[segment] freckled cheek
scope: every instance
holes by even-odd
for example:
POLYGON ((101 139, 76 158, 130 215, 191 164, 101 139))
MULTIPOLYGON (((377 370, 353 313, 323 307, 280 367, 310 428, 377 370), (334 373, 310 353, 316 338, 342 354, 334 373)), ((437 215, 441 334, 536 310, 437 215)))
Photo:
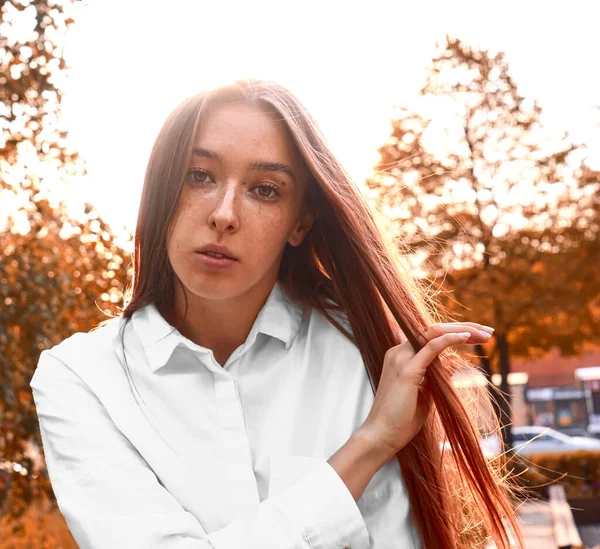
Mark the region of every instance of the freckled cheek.
POLYGON ((181 216, 177 222, 172 232, 169 240, 167 244, 167 250, 170 256, 177 254, 188 253, 191 239, 190 240, 190 235, 197 233, 197 224, 192 223, 191 220, 185 217, 181 216))
POLYGON ((264 257, 265 253, 271 252, 275 256, 285 244, 290 228, 290 219, 286 212, 280 211, 269 211, 268 208, 262 208, 258 211, 256 216, 252 216, 252 220, 247 219, 245 224, 242 219, 242 231, 249 250, 254 254, 264 257))
POLYGON ((200 205, 186 205, 181 211, 174 229, 172 238, 176 249, 185 249, 189 243, 190 235, 194 235, 198 230, 206 221, 208 215, 200 205))
POLYGON ((197 224, 199 220, 208 218, 210 205, 205 201, 189 201, 183 208, 181 212, 182 224, 188 226, 197 224))

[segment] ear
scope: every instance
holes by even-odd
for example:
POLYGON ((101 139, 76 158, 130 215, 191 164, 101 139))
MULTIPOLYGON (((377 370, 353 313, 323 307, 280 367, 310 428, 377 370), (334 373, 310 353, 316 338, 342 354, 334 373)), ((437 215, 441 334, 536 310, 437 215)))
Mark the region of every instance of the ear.
POLYGON ((290 245, 295 247, 300 245, 313 225, 314 223, 314 217, 310 212, 306 211, 301 215, 294 228, 290 234, 288 238, 288 242, 290 245))

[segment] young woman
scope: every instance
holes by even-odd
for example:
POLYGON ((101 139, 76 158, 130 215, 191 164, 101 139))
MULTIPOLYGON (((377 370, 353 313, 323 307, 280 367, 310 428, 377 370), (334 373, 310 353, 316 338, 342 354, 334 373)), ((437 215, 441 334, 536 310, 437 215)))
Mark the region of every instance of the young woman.
POLYGON ((135 237, 133 291, 121 316, 109 319, 88 333, 77 333, 41 355, 32 384, 48 471, 59 506, 78 545, 85 549, 256 549, 413 548, 447 549, 475 547, 481 523, 500 548, 508 548, 507 523, 519 534, 506 483, 483 458, 474 421, 451 383, 452 374, 465 364, 449 349, 454 345, 487 342, 493 329, 474 323, 434 324, 415 285, 404 274, 396 255, 358 189, 334 157, 313 120, 292 93, 274 83, 251 80, 206 91, 184 100, 171 114, 158 134, 147 168, 135 237))

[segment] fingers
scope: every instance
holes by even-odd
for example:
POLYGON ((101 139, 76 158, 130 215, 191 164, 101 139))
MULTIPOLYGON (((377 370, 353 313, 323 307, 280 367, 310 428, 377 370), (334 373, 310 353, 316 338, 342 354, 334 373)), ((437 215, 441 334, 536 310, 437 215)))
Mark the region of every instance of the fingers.
POLYGON ((430 340, 428 342, 414 357, 415 362, 426 362, 428 365, 437 355, 450 346, 465 343, 471 336, 471 332, 466 331, 456 333, 454 332, 445 334, 430 340))
POLYGON ((417 384, 421 383, 429 365, 443 350, 453 345, 464 344, 471 336, 470 332, 464 332, 462 333, 448 333, 432 339, 418 352, 411 357, 405 355, 403 351, 408 350, 403 348, 404 344, 398 346, 398 353, 394 355, 394 361, 398 368, 401 376, 411 380, 417 384))
POLYGON ((471 322, 451 322, 449 323, 438 323, 433 325, 440 326, 446 328, 451 328, 455 326, 463 326, 469 328, 474 328, 491 334, 495 331, 494 328, 477 323, 471 322))
POLYGON ((408 370, 402 369, 421 382, 427 367, 440 352, 451 345, 468 344, 483 344, 490 340, 493 329, 477 323, 469 322, 460 323, 455 321, 454 323, 437 323, 432 325, 422 334, 428 343, 415 355, 415 350, 408 341, 390 348, 386 353, 384 362, 389 361, 397 365, 410 363, 408 370))
POLYGON ((440 336, 446 333, 454 333, 469 332, 470 336, 464 343, 469 344, 480 344, 487 343, 490 339, 493 331, 493 328, 470 322, 457 323, 433 324, 423 335, 429 340, 440 336))
POLYGON ((414 355, 417 361, 414 367, 421 370, 423 376, 419 385, 424 387, 426 383, 425 371, 434 359, 444 350, 453 345, 458 345, 467 344, 472 338, 471 331, 453 331, 447 332, 441 330, 441 335, 431 339, 428 342, 419 352, 414 355))

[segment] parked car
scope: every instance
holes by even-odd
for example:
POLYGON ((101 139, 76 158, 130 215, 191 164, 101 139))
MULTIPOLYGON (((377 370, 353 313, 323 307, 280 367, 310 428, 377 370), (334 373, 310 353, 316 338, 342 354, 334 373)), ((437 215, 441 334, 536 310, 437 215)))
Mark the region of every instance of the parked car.
MULTIPOLYGON (((498 455, 498 450, 499 446, 497 440, 496 440, 495 444, 487 439, 480 438, 480 444, 483 454, 485 458, 491 459, 498 455)), ((452 451, 452 447, 447 439, 445 442, 440 445, 441 449, 444 451, 452 451)))
MULTIPOLYGON (((536 453, 564 452, 595 449, 600 451, 600 440, 595 438, 579 436, 570 436, 548 427, 538 426, 521 426, 517 427, 512 427, 513 447, 515 453, 522 455, 528 455, 536 453)), ((500 447, 497 435, 490 435, 482 440, 482 446, 489 454, 498 453, 500 447)))

